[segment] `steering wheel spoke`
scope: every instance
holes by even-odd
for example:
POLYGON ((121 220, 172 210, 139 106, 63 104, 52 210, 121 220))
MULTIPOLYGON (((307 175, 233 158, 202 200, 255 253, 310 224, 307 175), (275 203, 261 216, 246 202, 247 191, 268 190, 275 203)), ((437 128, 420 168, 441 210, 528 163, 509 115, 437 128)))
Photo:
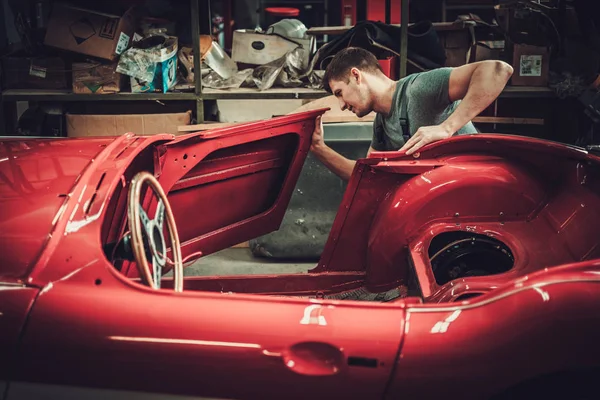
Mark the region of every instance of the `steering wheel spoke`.
POLYGON ((152 233, 150 225, 151 221, 148 216, 141 204, 138 204, 138 210, 142 226, 147 236, 150 237, 151 233, 152 233))
POLYGON ((158 228, 162 231, 164 222, 165 212, 165 207, 163 202, 160 198, 157 205, 155 216, 154 220, 158 228))
POLYGON ((161 285, 162 267, 161 263, 160 265, 159 255, 153 252, 152 256, 153 260, 152 261, 154 288, 156 289, 160 289, 161 285))

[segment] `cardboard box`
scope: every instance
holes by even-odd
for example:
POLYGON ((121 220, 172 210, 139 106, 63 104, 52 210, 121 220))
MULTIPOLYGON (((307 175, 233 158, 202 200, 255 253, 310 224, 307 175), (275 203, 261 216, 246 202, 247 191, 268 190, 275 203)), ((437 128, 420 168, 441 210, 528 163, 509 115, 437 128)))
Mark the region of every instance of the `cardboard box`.
POLYGON ((108 94, 119 93, 121 89, 121 85, 122 75, 116 72, 116 64, 80 63, 73 63, 72 69, 73 93, 86 94, 108 94))
POLYGON ((135 27, 135 17, 131 9, 121 17, 97 12, 62 4, 57 2, 53 7, 46 34, 44 44, 50 46, 108 60, 114 60, 129 47, 135 27))
POLYGON ((67 89, 67 69, 64 62, 61 58, 53 57, 24 57, 8 56, 1 59, 2 87, 5 89, 67 89))
MULTIPOLYGON (((276 115, 284 115, 289 113, 301 106, 304 100, 296 99, 258 99, 250 101, 246 100, 224 99, 217 99, 216 104, 218 111, 218 120, 223 123, 234 122, 246 122, 264 119, 269 119, 276 115)), ((339 109, 339 105, 335 106, 339 109)))
POLYGON ((512 86, 547 86, 549 77, 549 52, 548 48, 521 44, 515 44, 513 50, 513 64, 514 72, 511 79, 512 86))
POLYGON ((487 60, 502 60, 502 53, 505 47, 505 40, 497 40, 495 41, 479 41, 472 45, 471 48, 469 62, 472 63, 487 60))
POLYGON ((177 82, 177 71, 178 59, 177 55, 178 49, 178 41, 177 37, 169 37, 164 47, 156 51, 154 55, 156 59, 154 73, 154 78, 152 82, 144 82, 131 76, 131 89, 132 93, 161 92, 165 93, 169 90, 174 87, 177 82))
MULTIPOLYGON (((249 64, 258 65, 263 65, 275 60, 283 56, 288 52, 293 50, 299 46, 304 47, 310 54, 314 45, 314 36, 307 39, 288 39, 275 35, 256 33, 253 31, 235 30, 233 34, 232 57, 233 61, 249 64)), ((303 66, 305 69, 308 65, 308 57, 304 61, 303 66)))
POLYGON ((467 56, 470 46, 470 40, 469 31, 466 29, 454 29, 456 30, 438 31, 440 41, 445 50, 446 60, 445 66, 450 67, 456 67, 461 66, 467 63, 467 56))
POLYGON ((183 113, 159 114, 135 114, 113 115, 88 115, 66 114, 67 132, 67 137, 110 136, 119 136, 129 132, 132 132, 138 135, 149 135, 165 133, 178 134, 178 127, 182 125, 189 125, 191 121, 191 110, 183 113))

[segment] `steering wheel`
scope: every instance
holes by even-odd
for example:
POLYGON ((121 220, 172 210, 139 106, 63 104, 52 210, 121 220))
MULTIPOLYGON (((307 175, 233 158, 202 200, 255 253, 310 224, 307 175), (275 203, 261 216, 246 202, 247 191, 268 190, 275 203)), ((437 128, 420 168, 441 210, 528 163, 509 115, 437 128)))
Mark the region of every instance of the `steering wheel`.
POLYGON ((167 264, 167 248, 163 230, 163 224, 166 219, 174 260, 174 291, 183 292, 183 267, 181 247, 173 214, 166 195, 157 179, 151 174, 145 171, 137 174, 132 180, 128 195, 128 221, 131 233, 131 245, 136 263, 142 278, 149 286, 155 289, 160 289, 162 270, 167 264), (141 203, 141 191, 145 182, 158 199, 154 219, 149 218, 141 203), (152 270, 149 265, 148 256, 152 258, 152 270), (146 239, 149 251, 147 252, 144 242, 146 239))

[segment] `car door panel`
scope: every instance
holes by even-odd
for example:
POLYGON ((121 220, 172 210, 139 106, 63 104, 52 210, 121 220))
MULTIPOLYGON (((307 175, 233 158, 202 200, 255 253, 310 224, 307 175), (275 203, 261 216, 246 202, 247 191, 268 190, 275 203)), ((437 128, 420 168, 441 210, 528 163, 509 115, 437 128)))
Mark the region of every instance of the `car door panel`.
POLYGON ((19 283, 6 280, 5 282, 0 281, 0 400, 4 393, 4 385, 8 382, 13 379, 13 373, 17 360, 17 350, 21 334, 32 306, 39 292, 39 288, 27 287, 19 283))
POLYGON ((320 109, 257 122, 248 123, 220 129, 180 136, 165 145, 161 152, 159 180, 169 199, 179 229, 183 255, 200 251, 206 255, 278 229, 281 223, 310 147, 316 117, 326 110, 320 109))
POLYGON ((235 295, 214 293, 155 291, 123 281, 107 268, 101 272, 88 268, 44 291, 34 309, 24 338, 18 380, 22 382, 51 383, 59 385, 225 398, 373 398, 382 396, 397 355, 403 331, 403 308, 390 305, 343 303, 324 303, 308 299, 235 295))

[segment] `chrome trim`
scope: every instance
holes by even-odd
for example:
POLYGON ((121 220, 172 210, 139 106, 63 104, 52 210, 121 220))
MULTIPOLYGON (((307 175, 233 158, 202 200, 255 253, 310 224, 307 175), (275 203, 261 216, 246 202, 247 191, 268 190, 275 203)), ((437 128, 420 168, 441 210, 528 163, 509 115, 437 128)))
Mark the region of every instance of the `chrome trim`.
POLYGON ((26 287, 26 285, 22 283, 6 282, 4 282, 0 281, 0 286, 20 287, 26 287))

